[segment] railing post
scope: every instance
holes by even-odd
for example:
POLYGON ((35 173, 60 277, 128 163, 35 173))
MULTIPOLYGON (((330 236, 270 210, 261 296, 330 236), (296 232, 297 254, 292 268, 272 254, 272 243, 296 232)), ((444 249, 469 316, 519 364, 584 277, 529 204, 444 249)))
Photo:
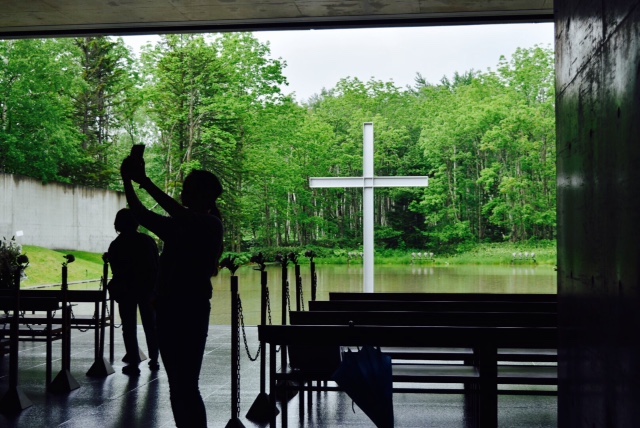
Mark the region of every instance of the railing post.
POLYGON ((242 426, 242 422, 238 420, 239 409, 239 386, 238 382, 239 366, 238 362, 239 356, 239 336, 238 332, 239 326, 238 283, 238 278, 235 274, 230 277, 231 285, 231 330, 232 328, 231 354, 231 418, 226 427, 233 426, 242 426))
POLYGON ((115 373, 115 371, 109 362, 104 357, 104 351, 106 328, 107 290, 109 267, 107 253, 102 254, 103 263, 102 286, 102 296, 100 305, 96 304, 96 332, 95 337, 98 342, 94 363, 85 375, 92 377, 105 377, 111 374, 115 373))
POLYGON ((14 273, 13 302, 14 300, 10 336, 10 351, 9 374, 9 388, 0 401, 0 412, 8 414, 17 413, 33 405, 31 401, 22 391, 18 386, 18 353, 19 339, 18 335, 19 323, 20 297, 20 286, 21 268, 14 273))
MULTIPOLYGON (((288 274, 288 260, 287 256, 278 255, 276 259, 281 263, 282 271, 282 315, 281 319, 282 325, 287 325, 287 315, 289 291, 288 274)), ((290 381, 281 381, 276 383, 276 399, 283 401, 287 401, 291 398, 296 395, 297 391, 290 388, 289 389, 290 381)), ((281 358, 281 370, 283 373, 287 371, 288 367, 287 356, 287 347, 283 344, 280 348, 281 358)), ((283 408, 283 416, 284 414, 284 407, 283 408)))
POLYGON ((300 272, 300 268, 297 255, 295 253, 291 252, 288 257, 290 261, 294 263, 295 284, 296 294, 296 311, 300 311, 303 304, 302 298, 303 293, 302 288, 302 280, 300 272))
POLYGON ((231 272, 230 282, 231 288, 231 308, 230 312, 231 316, 231 403, 231 417, 226 426, 226 428, 238 427, 245 428, 239 418, 240 406, 240 387, 239 336, 240 303, 238 282, 238 278, 235 273, 239 266, 235 262, 235 257, 229 256, 220 262, 220 268, 227 267, 231 272))
POLYGON ((56 393, 63 393, 73 391, 81 386, 75 379, 70 372, 70 336, 71 332, 70 325, 70 308, 68 300, 68 296, 67 265, 75 260, 74 255, 66 255, 67 262, 62 263, 62 283, 61 287, 62 301, 62 356, 62 365, 61 370, 48 387, 50 391, 56 393))
POLYGON ((300 265, 296 263, 295 265, 296 287, 296 311, 300 311, 303 305, 303 300, 302 302, 303 297, 302 280, 300 270, 300 265))
MULTIPOLYGON (((261 272, 261 316, 260 321, 261 325, 267 325, 267 295, 268 291, 267 286, 268 282, 267 277, 267 273, 264 269, 261 272)), ((260 347, 262 351, 260 358, 260 393, 266 393, 266 381, 265 377, 266 361, 266 353, 264 350, 265 345, 264 341, 260 341, 260 347)))
MULTIPOLYGON (((260 340, 260 391, 246 415, 249 420, 260 423, 265 423, 270 421, 272 413, 278 414, 279 412, 271 398, 266 392, 266 343, 260 340)), ((268 277, 265 268, 264 258, 261 253, 251 260, 258 262, 261 275, 261 286, 260 325, 267 325, 268 283, 268 277)))
MULTIPOLYGON (((287 313, 289 293, 288 272, 288 261, 286 257, 282 257, 281 264, 281 284, 282 288, 281 309, 281 325, 287 325, 287 313)), ((287 366, 287 357, 286 346, 281 346, 281 370, 286 370, 287 366)))
POLYGON ((314 251, 307 251, 304 255, 310 259, 310 264, 311 286, 311 301, 315 301, 317 297, 317 277, 315 264, 314 259, 316 255, 314 251))

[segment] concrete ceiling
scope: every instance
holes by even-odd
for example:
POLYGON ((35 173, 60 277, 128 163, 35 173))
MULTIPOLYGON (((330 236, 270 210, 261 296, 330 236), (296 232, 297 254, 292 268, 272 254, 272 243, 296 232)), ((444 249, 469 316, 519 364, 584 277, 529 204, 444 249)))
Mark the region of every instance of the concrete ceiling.
POLYGON ((96 34, 147 34, 177 32, 211 32, 244 30, 307 29, 397 26, 443 25, 553 21, 553 0, 304 0, 0 0, 0 38, 44 37, 49 36, 74 36, 96 34))

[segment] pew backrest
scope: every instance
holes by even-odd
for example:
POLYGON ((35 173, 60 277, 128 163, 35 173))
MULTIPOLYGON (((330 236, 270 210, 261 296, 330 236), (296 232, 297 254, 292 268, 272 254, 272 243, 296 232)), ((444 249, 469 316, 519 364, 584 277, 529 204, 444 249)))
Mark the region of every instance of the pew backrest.
POLYGON ((539 293, 438 293, 416 292, 377 292, 373 293, 359 292, 329 292, 329 300, 387 300, 410 301, 496 301, 519 302, 557 302, 557 294, 539 293))
POLYGON ((356 325, 422 326, 458 326, 511 327, 557 327, 557 314, 552 312, 437 312, 415 311, 289 311, 290 323, 294 325, 348 325, 352 323, 356 325))
POLYGON ((498 347, 523 348, 557 349, 557 327, 468 327, 410 326, 350 326, 304 325, 258 325, 259 340, 274 345, 305 345, 318 346, 322 345, 355 346, 371 345, 378 346, 403 346, 426 347, 432 346, 494 348, 498 347))
MULTIPOLYGON (((54 311, 61 308, 60 303, 56 298, 48 297, 20 297, 19 307, 21 311, 54 311)), ((15 306, 15 298, 3 294, 0 298, 0 310, 5 311, 12 311, 15 306)))
POLYGON ((396 301, 374 300, 350 300, 320 301, 308 301, 309 311, 418 311, 441 312, 543 312, 557 313, 557 302, 521 302, 499 301, 396 301))

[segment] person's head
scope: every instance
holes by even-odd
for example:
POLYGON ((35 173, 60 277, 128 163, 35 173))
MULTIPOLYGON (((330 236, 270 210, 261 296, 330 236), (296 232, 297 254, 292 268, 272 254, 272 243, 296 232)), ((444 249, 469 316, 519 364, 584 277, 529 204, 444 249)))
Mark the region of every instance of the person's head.
POLYGON ((116 232, 121 233, 133 232, 137 231, 139 224, 132 212, 127 208, 123 208, 117 212, 114 222, 114 225, 116 232))
POLYGON ((199 211, 208 211, 215 215, 219 213, 217 211, 216 201, 223 191, 222 185, 216 176, 211 172, 203 170, 193 170, 187 176, 184 181, 181 196, 182 204, 187 207, 199 211))

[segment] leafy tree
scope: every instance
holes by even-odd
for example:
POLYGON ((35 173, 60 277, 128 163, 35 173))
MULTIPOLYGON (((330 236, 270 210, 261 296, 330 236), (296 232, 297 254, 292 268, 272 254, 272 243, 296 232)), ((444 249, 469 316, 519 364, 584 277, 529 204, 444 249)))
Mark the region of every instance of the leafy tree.
POLYGON ((551 239, 554 228, 555 196, 552 184, 555 179, 554 151, 553 56, 551 51, 537 47, 529 50, 517 50, 510 62, 503 58, 497 72, 480 73, 443 81, 442 85, 435 87, 420 86, 417 95, 423 99, 422 110, 425 116, 420 143, 424 149, 432 177, 430 190, 420 204, 430 227, 427 235, 441 245, 454 245, 471 239, 490 240, 508 239, 515 241, 533 238, 551 239))
POLYGON ((158 125, 160 144, 165 155, 164 164, 165 187, 172 193, 178 190, 185 175, 193 168, 206 168, 220 177, 226 190, 222 203, 222 211, 228 222, 227 232, 230 249, 238 248, 243 235, 240 226, 243 222, 239 208, 243 190, 245 151, 249 129, 254 129, 262 110, 267 106, 281 101, 279 85, 285 82, 281 62, 265 57, 269 54, 268 46, 259 43, 252 35, 226 33, 212 38, 201 35, 167 35, 153 48, 146 51, 143 56, 147 87, 146 94, 152 116, 158 125))
POLYGON ((168 192, 177 198, 185 175, 194 168, 208 168, 222 179, 225 190, 221 202, 226 229, 226 249, 237 252, 253 247, 296 247, 311 245, 350 248, 359 246, 362 239, 362 193, 360 189, 309 189, 310 176, 362 176, 362 123, 375 123, 375 175, 430 175, 430 186, 425 189, 376 189, 375 198, 376 243, 379 247, 448 251, 480 241, 551 239, 555 236, 555 156, 553 51, 543 48, 519 49, 509 58, 501 58, 495 71, 465 71, 431 84, 418 73, 413 88, 398 88, 391 82, 345 78, 302 104, 281 94, 286 61, 271 58, 269 47, 247 33, 164 35, 157 44, 145 48, 139 62, 119 39, 97 38, 0 41, 0 171, 43 179, 119 189, 118 167, 133 143, 146 143, 148 174, 168 192))
POLYGON ((81 137, 73 122, 73 101, 81 86, 80 71, 76 58, 77 51, 71 39, 25 39, 19 40, 0 41, 0 171, 5 173, 20 174, 47 181, 74 182, 73 177, 68 177, 66 171, 82 165, 83 157, 80 148, 81 137))
POLYGON ((136 76, 131 54, 120 39, 112 40, 106 37, 85 37, 74 39, 80 53, 79 59, 82 71, 83 90, 75 97, 76 119, 77 125, 83 135, 82 150, 85 160, 80 167, 65 171, 66 175, 73 177, 75 183, 100 187, 107 187, 117 176, 117 169, 110 166, 108 161, 111 147, 115 141, 119 132, 125 126, 125 120, 141 104, 134 99, 135 94, 136 76))

